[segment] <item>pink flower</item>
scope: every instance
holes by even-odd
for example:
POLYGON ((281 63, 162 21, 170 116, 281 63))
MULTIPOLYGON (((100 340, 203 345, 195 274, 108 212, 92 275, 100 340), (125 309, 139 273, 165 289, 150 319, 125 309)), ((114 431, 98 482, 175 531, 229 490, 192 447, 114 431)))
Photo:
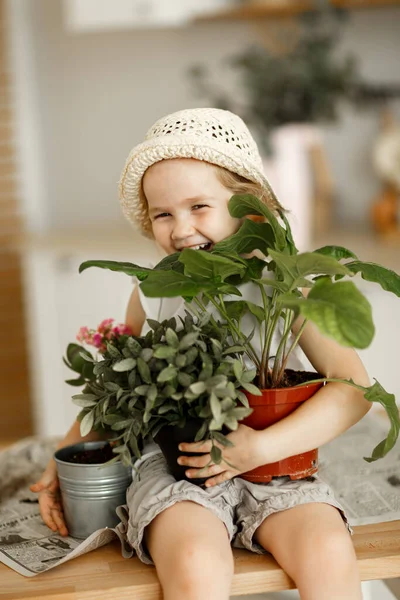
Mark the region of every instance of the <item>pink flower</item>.
POLYGON ((125 324, 120 324, 113 328, 113 333, 114 331, 115 335, 132 335, 132 332, 129 326, 125 324))
POLYGON ((96 332, 97 333, 94 333, 92 340, 93 345, 97 348, 99 348, 102 346, 103 342, 103 337, 100 333, 96 332))
POLYGON ((82 326, 79 330, 77 336, 76 334, 76 339, 79 341, 83 342, 87 340, 89 336, 89 331, 88 327, 82 326))
POLYGON ((100 353, 104 354, 107 349, 107 342, 112 342, 117 340, 120 335, 132 335, 131 329, 126 324, 118 324, 113 327, 114 319, 110 318, 103 320, 98 326, 97 330, 91 329, 85 326, 80 328, 76 337, 78 341, 83 342, 88 345, 94 346, 100 353))
POLYGON ((113 318, 107 318, 109 319, 104 319, 99 325, 97 329, 98 332, 101 333, 106 333, 111 327, 114 320, 113 318))

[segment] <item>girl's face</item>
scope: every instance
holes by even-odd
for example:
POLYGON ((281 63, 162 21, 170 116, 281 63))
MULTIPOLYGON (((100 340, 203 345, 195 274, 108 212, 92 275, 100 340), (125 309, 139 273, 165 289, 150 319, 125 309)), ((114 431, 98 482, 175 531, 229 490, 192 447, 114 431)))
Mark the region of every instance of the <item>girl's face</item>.
POLYGON ((233 193, 220 182, 212 165, 203 161, 181 158, 163 160, 151 166, 146 172, 143 179, 143 188, 148 204, 149 215, 155 240, 168 255, 187 248, 210 250, 214 244, 230 236, 239 229, 242 220, 230 216, 227 205, 233 193))

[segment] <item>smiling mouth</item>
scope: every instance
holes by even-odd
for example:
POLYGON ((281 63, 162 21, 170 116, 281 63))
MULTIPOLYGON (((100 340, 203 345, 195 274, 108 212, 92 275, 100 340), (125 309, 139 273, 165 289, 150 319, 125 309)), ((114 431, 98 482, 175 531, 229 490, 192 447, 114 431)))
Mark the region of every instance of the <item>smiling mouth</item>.
MULTIPOLYGON (((188 248, 194 250, 200 250, 207 251, 211 250, 213 245, 212 242, 207 242, 209 243, 200 244, 195 246, 187 247, 186 248, 186 249, 188 248)), ((185 248, 183 248, 179 250, 181 251, 185 249, 185 248)))

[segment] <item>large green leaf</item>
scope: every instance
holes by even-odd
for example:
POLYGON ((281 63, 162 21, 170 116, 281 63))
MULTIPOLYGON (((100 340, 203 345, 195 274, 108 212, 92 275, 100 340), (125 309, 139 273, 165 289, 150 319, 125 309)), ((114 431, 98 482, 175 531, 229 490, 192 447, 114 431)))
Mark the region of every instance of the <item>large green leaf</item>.
POLYGON ((232 275, 236 275, 243 276, 246 271, 246 265, 241 262, 236 262, 230 259, 220 255, 187 248, 182 251, 179 257, 179 261, 183 263, 185 267, 184 274, 199 282, 205 280, 208 282, 217 280, 224 281, 226 278, 232 275))
POLYGON ((365 457, 366 461, 371 462, 383 457, 393 448, 398 438, 400 428, 399 411, 396 403, 394 394, 388 393, 376 379, 375 382, 364 395, 365 398, 371 402, 379 402, 385 409, 390 421, 390 429, 387 437, 374 448, 371 457, 365 457))
POLYGON ((266 317, 265 312, 263 308, 249 301, 239 300, 237 301, 228 301, 224 302, 227 313, 231 319, 238 321, 248 312, 252 313, 256 317, 259 322, 263 322, 266 317))
POLYGON ((332 275, 346 275, 350 274, 346 267, 330 256, 325 256, 321 254, 309 252, 293 255, 289 255, 271 250, 270 255, 282 275, 284 282, 291 287, 298 287, 302 280, 307 276, 313 274, 334 276, 332 275))
POLYGON ((338 260, 352 258, 357 260, 357 256, 351 251, 343 247, 339 246, 332 245, 328 245, 317 249, 313 251, 323 255, 330 256, 338 260))
POLYGON ((205 293, 210 292, 210 295, 218 295, 220 294, 230 296, 228 295, 238 296, 242 296, 240 289, 233 285, 227 283, 223 283, 216 281, 210 282, 209 289, 204 291, 205 293))
POLYGON ((168 255, 161 260, 154 268, 154 270, 175 270, 183 273, 183 267, 179 261, 179 257, 180 253, 176 251, 174 254, 168 255))
POLYGON ((232 216, 238 218, 242 218, 248 215, 260 215, 266 217, 273 231, 275 238, 274 247, 279 250, 283 250, 287 247, 286 236, 286 231, 279 223, 278 219, 270 209, 266 205, 253 195, 247 194, 242 195, 233 195, 228 204, 229 211, 232 216))
MULTIPOLYGON (((254 281, 259 284, 270 287, 279 291, 279 292, 284 293, 288 291, 290 287, 290 282, 293 282, 292 277, 284 281, 280 281, 277 279, 265 278, 260 279, 255 279, 254 281)), ((297 282, 297 286, 302 288, 307 287, 311 287, 312 284, 306 279, 299 279, 297 282)))
POLYGON ((140 286, 144 294, 149 297, 176 297, 180 296, 187 297, 193 297, 201 292, 210 288, 210 282, 196 282, 192 279, 180 273, 172 271, 154 271, 150 273, 146 280, 141 283, 140 286))
POLYGON ((290 224, 284 212, 280 210, 280 216, 285 225, 286 231, 285 235, 289 250, 289 254, 297 254, 298 250, 296 246, 294 241, 290 224))
POLYGON ((128 275, 137 277, 141 281, 145 280, 148 274, 152 272, 152 269, 142 267, 132 263, 107 260, 90 260, 82 263, 79 267, 79 273, 81 273, 85 270, 92 267, 97 267, 114 271, 118 272, 122 272, 128 275))
POLYGON ((346 266, 352 273, 360 273, 362 278, 367 281, 377 283, 385 290, 391 292, 400 298, 400 276, 392 270, 374 263, 357 261, 354 261, 346 264, 346 266))
POLYGON ((315 323, 324 334, 334 339, 344 346, 349 346, 362 349, 368 347, 374 337, 374 328, 371 307, 368 301, 352 282, 348 281, 332 283, 328 277, 317 281, 311 290, 307 298, 300 298, 289 294, 281 296, 277 302, 288 308, 297 307, 303 316, 315 323))
POLYGON ((264 270, 267 265, 266 261, 257 257, 258 256, 254 256, 246 259, 247 265, 247 271, 242 281, 253 280, 257 280, 261 278, 264 270))
POLYGON ((274 247, 275 239, 273 229, 269 223, 260 223, 254 222, 247 218, 243 223, 238 232, 218 243, 214 247, 214 251, 226 253, 227 252, 236 252, 239 254, 248 254, 257 249, 261 251, 264 255, 268 255, 269 248, 274 247))
POLYGON ((247 311, 247 305, 245 301, 238 300, 240 301, 228 301, 224 302, 226 311, 230 319, 235 319, 233 320, 239 321, 247 311))

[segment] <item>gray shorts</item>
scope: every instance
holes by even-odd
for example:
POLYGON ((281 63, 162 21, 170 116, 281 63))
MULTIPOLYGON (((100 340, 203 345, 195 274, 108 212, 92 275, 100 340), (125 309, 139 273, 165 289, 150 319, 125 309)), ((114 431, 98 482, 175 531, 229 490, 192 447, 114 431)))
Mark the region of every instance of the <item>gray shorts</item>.
POLYGON ((187 481, 176 481, 168 470, 166 462, 162 454, 157 454, 148 458, 140 465, 137 474, 127 492, 127 502, 129 513, 127 532, 127 540, 136 552, 140 560, 147 564, 153 564, 143 540, 145 529, 157 515, 169 507, 181 501, 192 501, 208 509, 218 517, 225 525, 232 545, 238 548, 245 548, 260 555, 267 552, 252 539, 255 531, 269 515, 303 504, 317 502, 330 504, 338 509, 350 533, 351 529, 343 509, 337 501, 328 485, 315 476, 292 482, 289 477, 274 478, 269 484, 260 484, 248 482, 238 477, 211 488, 203 488, 187 481))

